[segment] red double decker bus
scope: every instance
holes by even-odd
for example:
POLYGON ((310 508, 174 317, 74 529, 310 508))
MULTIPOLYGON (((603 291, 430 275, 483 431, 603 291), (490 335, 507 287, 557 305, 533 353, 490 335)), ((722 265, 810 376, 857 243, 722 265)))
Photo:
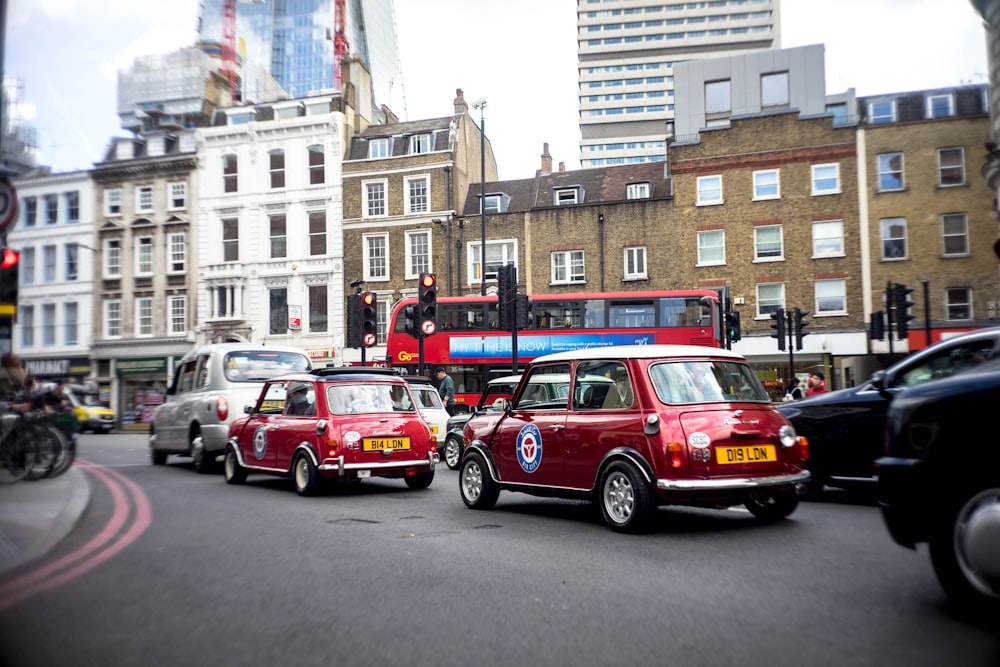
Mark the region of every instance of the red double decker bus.
MULTIPOLYGON (((517 361, 520 368, 536 357, 555 352, 627 344, 682 344, 722 347, 724 343, 718 293, 711 290, 677 290, 669 291, 535 295, 529 297, 529 325, 517 332, 517 361)), ((408 373, 418 374, 422 369, 444 367, 455 383, 458 411, 474 405, 489 378, 513 374, 513 335, 499 328, 496 296, 438 297, 440 325, 437 333, 423 339, 423 361, 417 339, 406 332, 408 322, 403 309, 416 303, 416 298, 401 299, 392 310, 387 337, 387 361, 393 367, 404 367, 408 373)))

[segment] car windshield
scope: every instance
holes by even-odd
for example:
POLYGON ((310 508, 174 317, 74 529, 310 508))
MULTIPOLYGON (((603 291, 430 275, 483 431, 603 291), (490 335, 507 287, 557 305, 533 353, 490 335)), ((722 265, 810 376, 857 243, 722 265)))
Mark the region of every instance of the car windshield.
POLYGON ((438 393, 433 387, 421 388, 412 388, 412 393, 420 408, 432 408, 445 409, 438 393))
POLYGON ((700 360, 696 361, 675 361, 658 363, 650 367, 650 375, 658 397, 663 403, 689 403, 724 402, 732 400, 770 402, 770 397, 749 366, 744 363, 727 361, 700 360))
POLYGON ((227 378, 231 381, 238 382, 259 382, 280 375, 300 371, 306 371, 310 369, 310 363, 307 355, 291 352, 284 352, 257 350, 243 350, 229 353, 225 356, 224 364, 227 378))
POLYGON ((389 384, 354 384, 330 385, 327 390, 327 398, 331 411, 335 414, 361 414, 395 412, 414 413, 416 409, 410 394, 405 385, 389 384))

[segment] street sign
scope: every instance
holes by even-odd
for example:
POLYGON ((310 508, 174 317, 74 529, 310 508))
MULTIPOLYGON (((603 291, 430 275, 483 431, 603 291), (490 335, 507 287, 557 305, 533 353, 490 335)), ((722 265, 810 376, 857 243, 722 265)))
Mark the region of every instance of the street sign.
POLYGON ((16 191, 13 185, 7 177, 0 177, 0 234, 5 233, 15 220, 18 209, 18 201, 16 191))

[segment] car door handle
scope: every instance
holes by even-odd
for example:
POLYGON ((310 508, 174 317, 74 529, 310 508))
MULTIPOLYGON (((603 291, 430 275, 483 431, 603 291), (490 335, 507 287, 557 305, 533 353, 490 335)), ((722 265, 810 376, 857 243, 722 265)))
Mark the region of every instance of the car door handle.
POLYGON ((561 424, 555 424, 550 426, 550 429, 555 430, 561 430, 565 429, 565 425, 561 424))

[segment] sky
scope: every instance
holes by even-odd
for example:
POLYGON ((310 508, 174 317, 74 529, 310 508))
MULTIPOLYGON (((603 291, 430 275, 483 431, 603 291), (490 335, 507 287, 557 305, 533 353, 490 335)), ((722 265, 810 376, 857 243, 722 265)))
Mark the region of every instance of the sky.
MULTIPOLYGON (((554 164, 579 169, 575 0, 395 0, 397 29, 406 95, 388 104, 403 121, 451 116, 456 89, 463 89, 467 101, 487 100, 483 117, 502 180, 531 178, 539 167, 545 142, 554 164)), ((40 163, 59 171, 87 169, 101 159, 111 137, 128 135, 118 127, 115 73, 141 55, 169 52, 195 43, 198 0, 7 0, 7 28, 4 64, 5 78, 17 80, 18 108, 36 129, 40 163)), ((825 44, 827 94, 838 93, 853 87, 859 96, 988 82, 984 29, 969 0, 781 0, 781 47, 825 44)), ((481 112, 471 110, 478 124, 481 112)))

